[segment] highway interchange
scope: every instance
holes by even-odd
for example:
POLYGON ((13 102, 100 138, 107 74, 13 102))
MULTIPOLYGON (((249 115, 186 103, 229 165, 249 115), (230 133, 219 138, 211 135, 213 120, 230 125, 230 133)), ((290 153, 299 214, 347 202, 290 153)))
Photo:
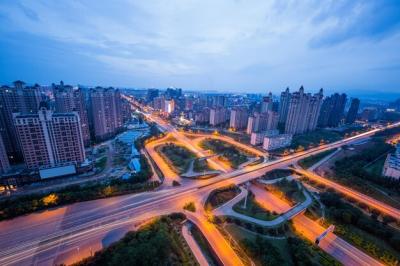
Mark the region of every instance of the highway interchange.
MULTIPOLYGON (((55 209, 20 217, 0 223, 0 265, 53 265, 59 263, 71 263, 90 255, 107 244, 105 240, 111 241, 116 240, 126 232, 134 229, 144 221, 150 218, 174 212, 182 211, 183 205, 189 201, 203 202, 210 192, 215 189, 230 184, 241 184, 259 177, 263 174, 274 169, 283 168, 293 165, 300 159, 331 149, 352 143, 368 137, 383 129, 400 126, 400 122, 380 129, 376 129, 333 143, 284 157, 280 159, 222 173, 218 176, 210 179, 188 182, 179 187, 163 186, 156 191, 79 203, 55 209)), ((241 261, 213 224, 209 223, 200 206, 200 211, 193 213, 187 213, 189 219, 199 227, 224 265, 240 265, 241 261)), ((347 265, 357 265, 362 262, 366 265, 379 265, 379 263, 342 240, 337 238, 333 235, 330 235, 319 244, 322 248, 336 258, 343 257, 341 262, 347 265)), ((304 172, 304 174, 341 192, 352 196, 357 200, 361 200, 389 215, 400 217, 399 210, 393 208, 373 199, 365 199, 366 195, 346 189, 331 181, 327 183, 325 179, 309 172, 304 172)), ((198 148, 191 141, 172 126, 157 117, 153 117, 148 114, 147 118, 153 120, 191 150, 197 152, 198 148)), ((308 221, 302 221, 301 216, 297 216, 298 224, 304 224, 303 228, 309 228, 308 221)))

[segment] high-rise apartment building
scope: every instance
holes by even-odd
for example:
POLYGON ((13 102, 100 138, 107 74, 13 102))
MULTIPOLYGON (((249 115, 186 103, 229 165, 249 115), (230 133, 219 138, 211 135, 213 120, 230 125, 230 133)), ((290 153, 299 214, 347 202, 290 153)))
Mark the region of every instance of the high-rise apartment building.
POLYGON ((210 125, 215 126, 219 125, 225 122, 226 122, 226 109, 222 107, 215 107, 210 109, 210 117, 209 122, 210 120, 210 125))
POLYGON ((222 107, 226 106, 226 97, 223 95, 213 95, 212 98, 212 106, 215 107, 222 107))
POLYGON ((232 109, 230 115, 230 127, 236 130, 240 130, 241 129, 246 128, 247 124, 248 116, 248 112, 246 108, 240 107, 236 107, 232 109))
POLYGON ((304 93, 304 89, 305 88, 301 87, 298 92, 295 92, 290 95, 287 117, 285 124, 285 133, 294 134, 299 134, 315 130, 317 125, 318 118, 320 111, 323 97, 323 93, 322 89, 317 93, 313 95, 309 93, 304 93))
POLYGON ((354 98, 353 100, 352 98, 351 104, 346 117, 346 121, 344 121, 348 124, 350 124, 354 123, 357 117, 360 104, 360 100, 358 98, 354 98))
POLYGON ((0 136, 0 174, 8 172, 10 168, 10 166, 8 158, 4 145, 1 135, 0 136))
POLYGON ((346 94, 340 94, 337 93, 325 98, 322 104, 318 120, 318 126, 323 127, 337 127, 344 118, 344 111, 347 99, 346 94))
POLYGON ((265 112, 267 113, 254 113, 252 117, 251 115, 248 120, 247 127, 247 131, 246 129, 247 134, 251 134, 255 132, 262 132, 264 131, 277 129, 278 124, 279 116, 276 112, 270 111, 265 112))
POLYGON ((265 113, 269 111, 272 111, 273 107, 273 103, 272 94, 271 92, 265 97, 263 97, 263 99, 261 103, 261 113, 265 113))
POLYGON ((21 81, 15 81, 13 87, 3 86, 0 89, 0 131, 7 154, 10 161, 17 161, 22 159, 22 154, 18 140, 16 137, 16 133, 13 121, 13 112, 34 113, 38 112, 38 107, 41 100, 40 91, 38 86, 27 86, 21 81))
POLYGON ((36 170, 68 165, 77 165, 85 161, 85 155, 80 118, 77 112, 67 113, 54 113, 43 104, 37 114, 30 114, 14 113, 14 122, 17 134, 20 141, 25 163, 27 168, 36 170))
POLYGON ((282 91, 281 96, 279 106, 279 123, 285 123, 287 118, 288 108, 289 110, 289 105, 291 94, 289 91, 289 88, 288 88, 283 92, 282 91))
POLYGON ((148 89, 146 97, 146 101, 149 103, 153 101, 154 99, 155 98, 159 96, 159 90, 157 89, 148 89))
POLYGON ((113 136, 122 128, 123 124, 122 114, 121 107, 121 99, 119 91, 113 88, 107 88, 97 87, 91 90, 90 94, 94 131, 94 135, 97 140, 103 140, 113 136))
POLYGON ((170 114, 174 112, 175 108, 175 101, 172 99, 167 99, 169 100, 165 100, 164 107, 164 112, 170 114))
POLYGON ((55 100, 55 108, 56 112, 63 113, 67 113, 75 111, 79 114, 84 144, 86 146, 90 146, 90 134, 89 129, 88 114, 85 103, 85 99, 83 91, 79 88, 74 88, 70 85, 66 85, 62 82, 60 82, 60 85, 53 84, 53 92, 55 100))

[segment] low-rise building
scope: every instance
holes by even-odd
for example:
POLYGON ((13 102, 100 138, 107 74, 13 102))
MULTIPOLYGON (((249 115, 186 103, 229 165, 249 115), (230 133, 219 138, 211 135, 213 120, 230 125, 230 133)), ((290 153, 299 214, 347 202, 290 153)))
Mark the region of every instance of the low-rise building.
POLYGON ((266 130, 268 131, 259 132, 255 132, 251 133, 250 143, 253 145, 258 145, 263 144, 264 138, 267 136, 274 136, 279 134, 279 131, 277 130, 266 130))
POLYGON ((280 134, 276 135, 268 135, 264 137, 263 144, 263 149, 267 150, 268 151, 272 150, 289 146, 291 145, 293 135, 291 134, 280 134))
POLYGON ((400 144, 397 144, 396 151, 394 154, 388 154, 388 155, 385 161, 382 174, 385 176, 394 178, 399 179, 400 179, 400 144))

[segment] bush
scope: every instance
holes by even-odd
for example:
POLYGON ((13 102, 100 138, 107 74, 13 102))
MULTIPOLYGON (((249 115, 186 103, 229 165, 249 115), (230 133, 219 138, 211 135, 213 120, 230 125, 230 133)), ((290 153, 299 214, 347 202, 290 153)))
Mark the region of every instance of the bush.
POLYGON ((194 202, 189 202, 185 204, 183 208, 183 209, 193 212, 197 211, 196 210, 196 208, 194 202))

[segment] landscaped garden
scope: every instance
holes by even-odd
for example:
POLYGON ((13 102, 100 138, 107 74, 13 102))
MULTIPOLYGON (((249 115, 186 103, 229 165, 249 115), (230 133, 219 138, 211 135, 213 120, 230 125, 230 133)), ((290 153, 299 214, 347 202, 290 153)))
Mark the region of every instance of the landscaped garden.
POLYGON ((211 150, 214 154, 218 154, 220 158, 228 163, 233 167, 231 168, 238 168, 238 166, 248 161, 248 157, 255 156, 251 154, 228 143, 223 141, 209 138, 208 138, 201 142, 201 147, 206 150, 211 150))
POLYGON ((167 143, 165 144, 157 147, 156 150, 162 155, 163 159, 167 161, 170 166, 172 166, 175 171, 179 174, 185 173, 189 168, 190 164, 196 157, 196 155, 185 147, 171 143, 167 143))
POLYGON ((293 180, 289 181, 287 179, 283 179, 279 181, 269 185, 265 185, 266 189, 275 195, 289 203, 292 206, 304 201, 305 200, 305 196, 304 196, 302 187, 298 185, 297 181, 293 180))
POLYGON ((239 202, 233 206, 233 210, 238 213, 255 218, 261 220, 269 221, 275 219, 278 215, 278 214, 265 209, 255 200, 255 197, 250 191, 248 197, 247 195, 247 200, 246 205, 244 205, 245 201, 245 199, 243 199, 239 202))
POLYGON ((206 201, 205 206, 206 210, 211 210, 216 208, 222 205, 232 199, 240 193, 240 189, 236 186, 232 185, 226 187, 220 188, 212 191, 206 201))

